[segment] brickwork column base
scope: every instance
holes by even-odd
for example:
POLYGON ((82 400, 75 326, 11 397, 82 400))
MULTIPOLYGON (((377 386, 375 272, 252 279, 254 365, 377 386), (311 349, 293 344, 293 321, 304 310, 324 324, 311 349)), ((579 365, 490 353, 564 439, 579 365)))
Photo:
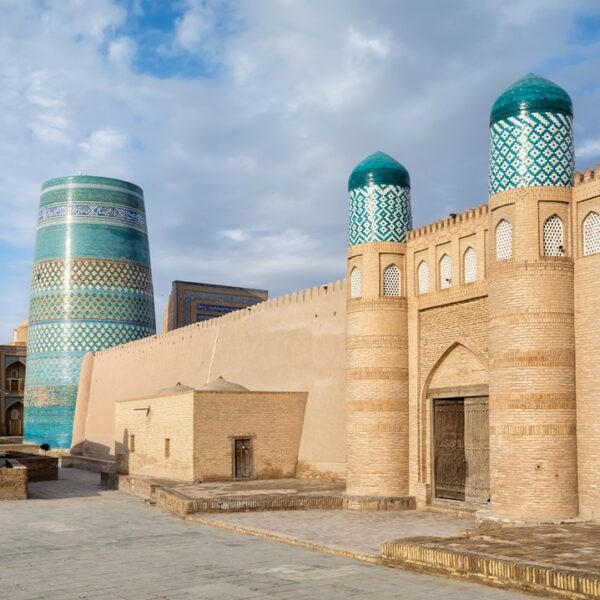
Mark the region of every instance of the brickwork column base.
POLYGON ((344 500, 344 508, 348 510, 365 511, 393 511, 416 510, 416 500, 414 496, 381 497, 377 496, 357 496, 345 495, 344 500))

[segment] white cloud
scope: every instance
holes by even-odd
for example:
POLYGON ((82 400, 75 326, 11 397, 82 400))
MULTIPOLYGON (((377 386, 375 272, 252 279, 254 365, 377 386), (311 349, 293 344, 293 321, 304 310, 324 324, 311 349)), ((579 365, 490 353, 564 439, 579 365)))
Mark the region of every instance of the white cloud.
MULTIPOLYGON (((413 184, 415 226, 486 201, 488 113, 496 94, 527 71, 540 70, 573 93, 580 160, 599 155, 600 125, 595 118, 600 92, 587 89, 599 70, 591 47, 580 45, 570 32, 578 10, 599 13, 594 2, 566 3, 535 1, 536 10, 516 11, 515 0, 498 5, 471 0, 411 4, 388 0, 367 3, 355 0, 228 2, 185 1, 171 39, 157 41, 167 49, 157 59, 192 61, 220 66, 210 77, 159 76, 134 70, 150 49, 125 28, 126 12, 115 0, 19 0, 0 19, 0 199, 0 258, 14 266, 2 280, 11 304, 0 310, 0 341, 8 338, 15 321, 25 317, 40 184, 47 178, 84 171, 127 179, 145 188, 155 285, 160 310, 173 278, 269 288, 273 296, 332 280, 344 275, 347 212, 346 184, 349 171, 366 155, 380 148, 407 165, 413 184), (576 56, 576 63, 553 60, 576 56)), ((143 14, 142 3, 133 5, 132 14, 143 14)))

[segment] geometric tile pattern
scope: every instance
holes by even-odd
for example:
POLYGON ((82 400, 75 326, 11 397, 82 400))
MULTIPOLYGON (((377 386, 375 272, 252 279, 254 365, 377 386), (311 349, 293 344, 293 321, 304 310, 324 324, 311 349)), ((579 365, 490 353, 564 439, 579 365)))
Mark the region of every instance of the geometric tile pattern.
POLYGON ((36 261, 34 265, 30 301, 30 320, 27 351, 28 363, 25 386, 25 440, 38 443, 49 442, 53 447, 64 448, 70 446, 76 397, 82 360, 86 354, 155 334, 154 302, 142 189, 127 183, 105 178, 78 176, 47 182, 43 188, 36 244, 36 261))
POLYGON ((502 260, 512 258, 512 224, 505 220, 501 220, 496 229, 496 252, 497 260, 502 260))
POLYGON ((30 323, 52 320, 99 320, 150 323, 154 322, 154 305, 153 298, 149 293, 135 291, 131 292, 120 291, 72 290, 66 304, 63 296, 54 292, 36 293, 31 296, 29 319, 30 323))
POLYGON ((349 220, 349 245, 378 241, 405 242, 406 232, 412 228, 412 221, 410 201, 410 188, 396 185, 380 185, 371 183, 367 186, 355 188, 350 191, 349 220))
POLYGON ((112 323, 88 321, 65 321, 61 322, 37 323, 30 325, 28 337, 28 349, 32 354, 38 352, 79 352, 96 351, 125 343, 129 341, 146 337, 155 333, 154 327, 148 324, 116 322, 112 323))
POLYGON ((571 186, 574 172, 574 152, 572 126, 572 117, 556 112, 526 112, 494 122, 491 127, 489 177, 489 195, 509 189, 527 186, 571 186))
POLYGON ((105 205, 106 204, 71 204, 63 205, 44 207, 39 211, 38 220, 38 226, 52 222, 52 223, 69 220, 70 221, 77 218, 92 219, 96 218, 109 222, 121 223, 146 231, 146 221, 144 213, 129 207, 105 205))
POLYGON ((383 276, 383 296, 400 296, 401 291, 400 272, 399 268, 395 265, 389 265, 384 269, 383 276))
POLYGON ((558 216, 554 215, 544 221, 543 230, 543 237, 544 255, 549 256, 564 256, 563 225, 561 220, 558 216))
POLYGON ((600 252, 600 214, 594 212, 590 212, 585 219, 583 223, 583 245, 584 255, 590 255, 600 252))
POLYGON ((31 292, 46 289, 60 290, 67 287, 70 289, 137 290, 153 294, 152 280, 150 267, 130 261, 88 258, 76 258, 66 259, 47 260, 39 262, 34 265, 31 292))
POLYGON ((477 277, 477 254, 474 248, 470 247, 466 250, 464 256, 464 282, 469 283, 475 281, 477 277))

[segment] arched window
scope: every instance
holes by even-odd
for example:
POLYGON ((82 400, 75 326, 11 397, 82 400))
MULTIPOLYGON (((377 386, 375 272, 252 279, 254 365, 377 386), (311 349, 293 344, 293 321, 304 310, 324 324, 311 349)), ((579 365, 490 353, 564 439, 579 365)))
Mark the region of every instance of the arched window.
POLYGON ((543 232, 544 255, 549 256, 563 256, 564 254, 563 225, 561 220, 558 216, 554 215, 544 221, 543 232))
POLYGON ((512 258, 512 227, 511 223, 505 220, 501 220, 496 229, 496 248, 497 260, 502 260, 512 258))
POLYGON ((417 271, 418 286, 418 290, 419 294, 424 294, 429 292, 429 272, 428 265, 424 260, 419 265, 417 271))
POLYGON ((445 289, 451 287, 452 279, 452 266, 450 257, 446 254, 441 257, 440 263, 440 289, 445 289))
POLYGON ((600 215, 595 212, 590 212, 583 222, 583 249, 584 255, 591 255, 600 252, 600 215))
POLYGON ((464 257, 464 283, 468 283, 473 282, 477 279, 477 254, 474 248, 470 247, 465 251, 464 257))
POLYGON ((400 274, 399 268, 395 265, 391 264, 384 269, 383 276, 383 296, 400 296, 401 291, 400 274))
POLYGON ((351 297, 354 298, 361 297, 362 293, 361 270, 355 267, 351 272, 351 297))

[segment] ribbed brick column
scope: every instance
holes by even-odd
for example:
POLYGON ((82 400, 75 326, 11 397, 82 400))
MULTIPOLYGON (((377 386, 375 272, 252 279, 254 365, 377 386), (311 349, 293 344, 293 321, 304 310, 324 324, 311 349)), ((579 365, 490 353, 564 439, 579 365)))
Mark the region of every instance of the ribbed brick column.
POLYGON ((560 519, 577 516, 577 495, 573 262, 569 242, 571 188, 573 171, 572 105, 568 94, 554 83, 531 74, 509 87, 496 101, 491 111, 490 180, 490 215, 488 261, 489 296, 490 484, 492 513, 498 517, 536 519, 560 519), (544 222, 551 217, 560 219, 563 236, 549 251, 544 244, 544 222))
POLYGON ((362 295, 358 298, 349 298, 347 308, 347 409, 348 413, 347 462, 347 495, 357 497, 397 497, 408 495, 408 401, 407 308, 406 297, 382 296, 381 267, 381 256, 385 254, 385 260, 404 265, 405 244, 387 242, 375 242, 353 246, 348 249, 349 265, 360 265, 362 276, 362 295))

